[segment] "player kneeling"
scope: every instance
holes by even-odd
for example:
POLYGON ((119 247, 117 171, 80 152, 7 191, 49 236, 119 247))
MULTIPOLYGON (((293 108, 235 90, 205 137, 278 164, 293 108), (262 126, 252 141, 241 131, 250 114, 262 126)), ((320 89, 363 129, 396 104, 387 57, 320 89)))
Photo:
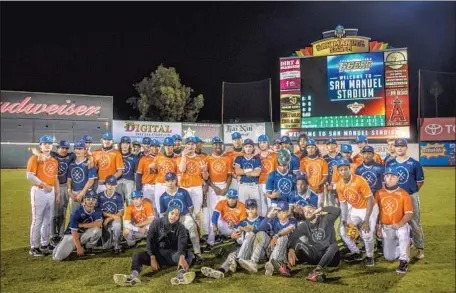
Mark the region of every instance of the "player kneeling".
POLYGON ((248 199, 245 204, 248 216, 245 220, 241 221, 235 228, 235 230, 231 235, 231 239, 240 239, 242 243, 241 247, 235 251, 229 254, 225 261, 217 270, 207 267, 202 267, 201 271, 205 276, 218 279, 220 278, 224 278, 224 274, 229 270, 233 273, 236 272, 238 260, 249 260, 252 256, 252 252, 255 239, 258 228, 264 218, 258 215, 257 201, 254 199, 248 199))
POLYGON ((143 201, 143 195, 141 191, 133 191, 130 196, 132 203, 127 207, 125 216, 124 221, 124 229, 123 234, 126 239, 128 247, 134 247, 136 244, 136 239, 142 239, 146 238, 149 227, 152 222, 154 217, 152 205, 149 201, 143 201))
POLYGON ((404 190, 398 186, 399 176, 398 170, 394 167, 388 167, 384 173, 385 181, 385 187, 376 192, 375 198, 379 208, 380 215, 377 227, 377 235, 383 238, 383 255, 387 261, 393 261, 399 258, 400 262, 396 272, 404 275, 407 272, 410 252, 410 227, 408 223, 413 215, 413 206, 411 196, 404 190))
POLYGON ((86 252, 90 253, 93 247, 95 247, 102 234, 101 230, 102 220, 102 213, 100 209, 96 208, 97 196, 95 192, 90 189, 86 194, 84 200, 84 204, 74 211, 71 216, 70 221, 64 236, 53 252, 53 260, 61 261, 67 258, 75 248, 78 256, 83 256, 85 252, 86 252), (85 251, 83 246, 87 247, 85 251))

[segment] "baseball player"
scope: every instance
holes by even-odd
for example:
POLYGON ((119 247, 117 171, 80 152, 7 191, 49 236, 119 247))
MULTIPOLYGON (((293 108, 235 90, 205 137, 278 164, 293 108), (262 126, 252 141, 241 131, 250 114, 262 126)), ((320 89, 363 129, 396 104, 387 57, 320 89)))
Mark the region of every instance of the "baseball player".
POLYGON ((154 218, 153 208, 149 201, 143 201, 143 195, 141 191, 133 191, 129 197, 131 199, 131 203, 127 206, 123 222, 124 226, 123 234, 126 240, 129 247, 133 247, 136 246, 136 239, 142 239, 146 238, 149 227, 152 222, 154 218))
MULTIPOLYGON (((233 149, 224 153, 231 158, 233 166, 233 171, 234 169, 235 161, 238 156, 243 156, 244 154, 242 143, 243 143, 242 137, 241 133, 237 132, 234 132, 231 134, 233 146, 233 149)), ((239 184, 240 176, 238 176, 234 171, 231 183, 232 184, 228 187, 234 189, 239 190, 239 184)))
POLYGON ((76 141, 74 144, 74 152, 77 158, 72 162, 71 162, 68 168, 67 181, 67 193, 69 196, 69 204, 70 214, 77 210, 83 201, 85 195, 92 187, 97 177, 95 167, 90 167, 89 159, 86 156, 86 147, 84 141, 76 141))
POLYGON ((208 179, 207 165, 201 156, 195 155, 195 143, 193 137, 188 137, 185 141, 185 148, 181 156, 177 158, 178 171, 181 175, 179 185, 189 193, 193 203, 193 214, 198 226, 203 228, 202 217, 203 191, 202 186, 204 181, 208 179))
POLYGON ((160 203, 160 197, 166 190, 166 183, 165 178, 166 174, 170 173, 176 173, 176 175, 178 171, 177 169, 176 156, 173 151, 174 145, 174 139, 171 137, 166 137, 163 143, 164 153, 160 153, 156 156, 155 161, 150 167, 156 172, 155 185, 155 194, 156 206, 159 207, 160 203))
POLYGON ((306 149, 307 151, 307 156, 301 159, 300 163, 300 167, 301 171, 307 173, 308 178, 309 186, 312 190, 320 196, 322 196, 326 182, 327 182, 329 170, 328 169, 328 164, 325 159, 321 157, 316 144, 315 140, 311 139, 307 143, 306 149))
POLYGON ((265 135, 260 135, 258 138, 258 145, 261 152, 257 155, 261 161, 261 172, 259 178, 258 184, 261 203, 261 210, 259 211, 262 216, 266 215, 268 210, 271 206, 271 199, 267 196, 266 191, 266 184, 268 176, 272 171, 277 169, 277 155, 269 150, 269 138, 265 135))
POLYGON ((33 185, 31 191, 32 222, 30 232, 30 249, 29 254, 32 256, 41 256, 50 253, 49 238, 51 221, 53 217, 54 207, 54 203, 60 204, 60 194, 58 176, 58 161, 51 157, 50 153, 52 149, 53 137, 46 135, 40 138, 40 150, 45 160, 39 161, 37 156, 33 155, 29 158, 27 166, 26 177, 33 185), (41 250, 38 237, 39 233, 41 236, 41 250))
POLYGON ((139 152, 138 158, 142 158, 143 156, 150 155, 151 151, 151 143, 152 139, 149 137, 144 137, 141 142, 141 146, 143 150, 139 152))
POLYGON ((197 136, 194 137, 195 141, 195 152, 196 154, 202 156, 204 160, 208 155, 207 153, 203 152, 203 142, 201 138, 197 136))
POLYGON ((374 235, 378 214, 378 207, 374 200, 373 195, 367 182, 363 177, 352 173, 350 169, 350 161, 342 159, 337 162, 337 170, 341 178, 337 183, 336 190, 340 204, 341 210, 341 222, 340 235, 343 240, 352 254, 345 259, 346 262, 360 261, 362 258, 359 249, 351 238, 345 234, 345 229, 348 229, 348 224, 353 224, 358 227, 366 249, 366 266, 370 267, 375 265, 373 256, 375 243, 374 235), (347 203, 352 206, 349 210, 347 203))
POLYGON ((326 143, 326 145, 328 152, 327 154, 323 156, 323 160, 324 158, 328 164, 328 178, 327 182, 330 184, 332 181, 332 177, 334 169, 338 160, 342 159, 342 156, 337 150, 338 147, 337 140, 333 138, 329 138, 326 143))
POLYGON ((399 175, 399 186, 411 195, 413 206, 413 216, 409 223, 413 232, 413 243, 417 249, 417 253, 415 258, 420 259, 424 258, 424 236, 420 221, 420 210, 419 191, 422 187, 424 183, 424 173, 420 163, 407 155, 407 150, 408 148, 406 139, 396 139, 395 144, 396 158, 392 160, 389 160, 386 167, 396 167, 399 175))
POLYGON ((209 235, 208 239, 208 243, 214 243, 215 234, 219 233, 225 236, 230 236, 235 229, 236 224, 237 225, 246 218, 247 218, 247 214, 244 203, 239 200, 239 196, 237 190, 230 188, 226 194, 226 199, 218 202, 212 215, 212 230, 209 235))
POLYGON ((273 153, 277 153, 276 154, 280 151, 281 147, 281 143, 280 139, 275 139, 272 144, 271 148, 273 153))
POLYGON ((261 172, 261 161, 258 157, 254 155, 254 144, 253 140, 249 139, 245 139, 243 143, 244 145, 244 155, 236 157, 234 164, 234 170, 236 175, 240 176, 239 185, 239 191, 240 199, 243 203, 248 199, 255 199, 259 205, 260 211, 262 204, 259 193, 258 184, 259 176, 261 172))
MULTIPOLYGON (((223 153, 224 144, 220 137, 217 136, 212 138, 212 147, 213 149, 212 154, 206 157, 205 161, 207 165, 209 179, 208 179, 207 183, 209 187, 207 198, 207 213, 204 214, 204 228, 209 234, 212 229, 212 223, 211 218, 217 204, 221 200, 223 200, 230 186, 232 178, 232 162, 230 157, 223 153)), ((208 243, 205 248, 205 251, 210 251, 215 243, 208 243)))
POLYGON ((159 214, 159 207, 156 200, 155 195, 155 185, 156 181, 157 173, 156 169, 150 167, 154 164, 157 158, 150 149, 152 149, 151 145, 159 143, 156 139, 152 139, 148 140, 150 144, 148 149, 146 153, 139 159, 138 166, 136 172, 135 178, 136 188, 137 191, 142 191, 144 198, 149 201, 152 205, 154 209, 154 214, 157 215, 159 214))
POLYGON ((250 259, 256 234, 258 232, 258 228, 264 218, 258 215, 257 201, 253 199, 250 199, 246 201, 245 205, 247 213, 247 218, 235 226, 235 231, 231 235, 231 239, 242 239, 242 244, 240 248, 229 254, 224 262, 217 270, 207 267, 202 267, 201 272, 208 277, 217 279, 224 278, 224 274, 228 272, 228 270, 233 273, 236 272, 238 259, 250 259))
MULTIPOLYGON (((363 156, 361 152, 361 151, 363 148, 363 147, 368 145, 368 140, 367 136, 361 135, 360 135, 356 137, 355 142, 357 144, 360 151, 358 154, 353 157, 353 161, 356 165, 360 165, 363 161, 363 156)), ((374 159, 378 164, 383 165, 383 162, 381 157, 378 153, 374 153, 374 159)))
POLYGON ((103 192, 105 190, 105 181, 108 176, 113 175, 117 178, 121 177, 124 167, 121 153, 117 150, 113 148, 113 136, 111 132, 107 132, 103 134, 101 141, 102 143, 102 148, 94 151, 92 155, 98 172, 97 176, 98 180, 98 186, 96 190, 97 193, 103 192))
POLYGON ((391 138, 387 139, 387 154, 383 160, 384 165, 385 167, 388 163, 388 161, 392 160, 396 157, 395 148, 395 138, 391 138))
POLYGON ((99 205, 102 211, 103 219, 103 235, 102 239, 103 245, 103 249, 109 249, 114 247, 114 253, 117 254, 121 253, 120 240, 122 232, 121 227, 122 219, 124 212, 124 204, 122 196, 116 192, 117 180, 115 176, 111 175, 107 177, 105 182, 106 190, 98 194, 99 205))
POLYGON ((174 142, 174 146, 173 150, 174 154, 178 155, 182 155, 181 154, 184 148, 182 145, 182 139, 181 135, 177 134, 174 134, 172 137, 174 142))
POLYGON ((174 173, 169 173, 165 175, 166 185, 166 190, 160 197, 160 213, 162 217, 168 212, 174 209, 179 209, 180 217, 180 221, 189 232, 190 239, 192 243, 196 261, 202 264, 204 260, 201 254, 200 242, 197 225, 193 217, 193 202, 187 190, 178 187, 177 182, 177 175, 174 173))
POLYGON ((139 155, 141 151, 141 144, 140 142, 135 140, 135 141, 132 142, 132 154, 133 154, 139 157, 139 155))
POLYGON ((308 179, 306 173, 301 173, 296 176, 296 189, 292 191, 289 195, 288 201, 291 206, 291 210, 295 216, 295 218, 302 218, 303 213, 300 207, 301 206, 311 205, 315 207, 321 206, 323 204, 319 203, 321 197, 320 197, 309 188, 308 179))
POLYGON ((299 150, 295 152, 296 156, 301 159, 302 158, 306 156, 307 156, 307 151, 306 149, 307 145, 307 141, 308 139, 306 134, 301 134, 298 139, 298 144, 299 150))
POLYGON ((296 224, 295 219, 289 217, 289 206, 287 202, 281 201, 268 213, 267 217, 263 220, 259 227, 254 244, 252 255, 250 260, 239 259, 239 264, 245 269, 250 272, 255 273, 258 271, 258 261, 264 253, 264 250, 267 250, 269 256, 269 260, 265 265, 265 275, 272 276, 274 272, 278 272, 284 276, 290 276, 290 273, 286 265, 287 258, 288 238, 289 234, 294 231, 296 224))
POLYGON ((290 161, 291 159, 291 152, 287 149, 281 149, 277 156, 277 168, 270 173, 267 178, 266 185, 266 193, 267 197, 271 200, 271 207, 276 207, 279 202, 288 202, 291 193, 295 190, 296 186, 296 176, 292 173, 289 172, 290 161))
POLYGON ((53 251, 53 260, 57 261, 61 261, 67 258, 75 248, 78 256, 82 256, 86 253, 90 255, 92 250, 96 245, 102 234, 101 228, 102 222, 102 213, 100 209, 96 207, 97 197, 96 193, 92 190, 89 190, 85 196, 83 205, 79 206, 71 215, 67 229, 62 240, 53 251))
POLYGON ((289 170, 288 172, 296 174, 300 171, 300 158, 291 152, 290 148, 292 148, 292 142, 290 137, 286 136, 282 136, 281 139, 281 148, 289 150, 291 154, 291 159, 289 165, 289 170))
POLYGON ((384 167, 376 162, 374 160, 374 148, 371 146, 366 146, 360 151, 364 158, 363 162, 356 168, 355 174, 362 176, 368 183, 373 194, 382 187, 383 179, 384 167))
POLYGON ((408 267, 410 248, 410 227, 408 223, 412 218, 413 214, 413 206, 411 197, 407 192, 398 186, 399 176, 398 170, 394 167, 388 167, 385 171, 385 187, 379 190, 375 195, 375 199, 379 207, 379 219, 377 227, 377 232, 378 236, 383 238, 383 255, 387 261, 393 261, 399 258, 400 262, 396 272, 404 275, 408 271, 408 267))
POLYGON ((114 276, 115 283, 120 286, 133 286, 142 283, 138 277, 143 266, 150 266, 152 271, 158 271, 161 267, 177 265, 177 276, 171 279, 171 285, 190 284, 195 278, 195 272, 189 272, 189 268, 192 262, 193 254, 187 250, 187 245, 188 237, 185 227, 179 221, 180 216, 179 209, 175 209, 168 212, 165 217, 155 219, 150 226, 147 237, 147 250, 135 253, 132 257, 131 271, 130 275, 116 274, 114 276))
POLYGON ((117 192, 122 195, 124 201, 128 206, 131 202, 131 199, 129 197, 134 190, 135 180, 135 174, 139 162, 139 158, 131 152, 132 147, 131 144, 131 139, 127 136, 123 136, 119 144, 119 149, 122 155, 124 166, 122 173, 122 175, 118 181, 117 192))
POLYGON ((297 264, 308 263, 306 264, 316 265, 315 269, 308 275, 306 279, 315 282, 320 281, 324 281, 325 277, 324 270, 325 267, 338 267, 340 260, 340 254, 336 239, 336 235, 334 227, 336 219, 339 217, 341 211, 338 207, 330 206, 319 208, 310 204, 307 204, 302 207, 302 212, 306 221, 299 223, 296 229, 290 234, 288 245, 288 263, 291 268, 297 264))
MULTIPOLYGON (((348 160, 350 163, 350 168, 353 174, 355 174, 357 166, 359 166, 352 162, 352 152, 353 154, 352 146, 348 144, 342 144, 341 147, 341 153, 342 157, 344 160, 348 160)), ((339 174, 337 171, 337 163, 339 160, 336 163, 335 168, 332 174, 331 184, 327 186, 329 190, 335 189, 335 187, 340 178, 339 174)))
POLYGON ((92 147, 93 140, 92 136, 88 135, 84 135, 81 139, 82 142, 84 142, 86 154, 88 156, 92 156, 91 145, 92 147))

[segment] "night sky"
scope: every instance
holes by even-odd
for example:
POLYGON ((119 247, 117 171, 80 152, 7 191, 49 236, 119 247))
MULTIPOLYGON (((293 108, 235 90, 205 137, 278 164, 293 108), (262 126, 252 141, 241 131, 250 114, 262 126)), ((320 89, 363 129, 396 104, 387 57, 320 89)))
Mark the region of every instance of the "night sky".
POLYGON ((408 47, 412 102, 412 118, 416 117, 417 82, 418 68, 424 69, 456 72, 456 3, 408 2, 319 2, 223 2, 138 2, 134 3, 116 2, 75 2, 71 3, 55 2, 39 3, 1 2, 1 89, 65 93, 114 95, 114 119, 127 119, 136 113, 125 106, 125 99, 137 94, 131 85, 148 75, 161 63, 175 67, 180 74, 184 84, 205 95, 205 105, 198 120, 220 121, 220 106, 222 81, 243 82, 272 78, 274 120, 279 121, 278 57, 285 57, 321 38, 321 32, 333 29, 338 23, 348 28, 359 28, 359 35, 370 37, 374 40, 387 42, 396 47, 408 47))

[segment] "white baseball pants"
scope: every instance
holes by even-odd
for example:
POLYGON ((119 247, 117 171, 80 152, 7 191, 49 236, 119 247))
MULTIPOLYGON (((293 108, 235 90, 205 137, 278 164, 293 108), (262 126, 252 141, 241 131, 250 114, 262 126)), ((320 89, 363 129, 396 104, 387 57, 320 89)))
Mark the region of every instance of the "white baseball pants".
POLYGON ((410 241, 411 243, 410 234, 410 228, 409 224, 406 224, 397 230, 393 229, 391 225, 382 225, 382 238, 383 252, 384 256, 387 261, 393 261, 397 259, 409 262, 410 258, 410 241))
POLYGON ((152 204, 154 212, 154 215, 159 215, 159 206, 156 205, 155 196, 155 184, 144 184, 142 190, 143 194, 143 198, 147 200, 152 204))
POLYGON ((202 218, 202 211, 203 195, 203 191, 202 186, 195 186, 191 187, 183 187, 183 189, 187 190, 189 193, 193 203, 193 216, 195 220, 197 223, 198 227, 203 227, 202 218))
MULTIPOLYGON (((71 233, 70 235, 65 235, 61 241, 54 250, 52 256, 53 260, 57 261, 61 261, 67 258, 76 247, 73 240, 71 233)), ((91 248, 95 247, 102 234, 101 228, 97 227, 92 228, 88 229, 83 233, 79 234, 81 246, 86 246, 86 248, 91 248)))
MULTIPOLYGON (((157 207, 158 211, 160 208, 160 198, 166 191, 166 183, 156 183, 155 186, 155 203, 157 207)), ((157 217, 161 217, 161 215, 160 214, 156 214, 157 217)))
MULTIPOLYGON (((216 194, 212 187, 209 186, 207 197, 207 208, 205 213, 203 213, 204 231, 203 235, 205 235, 209 234, 212 229, 212 215, 215 209, 217 203, 225 198, 223 195, 220 195, 216 194)), ((214 185, 218 187, 219 188, 224 189, 226 186, 226 182, 214 182, 214 185)))
POLYGON ((124 201, 124 202, 127 206, 132 202, 130 197, 132 192, 134 191, 135 185, 134 181, 130 180, 122 179, 120 179, 116 188, 116 191, 120 194, 121 194, 124 201))
POLYGON ((51 222, 53 218, 54 210, 55 196, 54 189, 47 193, 44 189, 40 189, 39 187, 33 186, 31 189, 31 198, 32 220, 30 231, 30 244, 31 248, 39 248, 41 243, 41 246, 47 246, 49 242, 50 231, 51 227, 51 222), (41 241, 39 241, 39 234, 41 237, 41 241))
POLYGON ((262 202, 260 196, 258 184, 254 183, 240 183, 239 188, 239 200, 244 203, 248 199, 254 199, 257 201, 257 205, 258 211, 262 211, 262 202))
POLYGON ((258 187, 260 199, 262 203, 261 206, 261 211, 259 208, 258 212, 261 216, 265 217, 266 216, 268 211, 271 206, 272 203, 270 198, 266 195, 266 184, 258 184, 258 187))

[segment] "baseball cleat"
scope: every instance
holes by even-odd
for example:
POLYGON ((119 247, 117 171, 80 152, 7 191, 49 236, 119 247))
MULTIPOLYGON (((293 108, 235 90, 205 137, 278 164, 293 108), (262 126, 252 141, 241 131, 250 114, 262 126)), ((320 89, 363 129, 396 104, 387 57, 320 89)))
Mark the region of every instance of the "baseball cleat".
POLYGON ((354 253, 350 255, 348 255, 348 256, 344 258, 344 261, 348 263, 359 261, 361 261, 363 259, 361 254, 359 253, 354 253))
POLYGON ((195 272, 181 272, 184 270, 180 270, 178 273, 177 277, 172 278, 171 280, 171 284, 174 285, 186 285, 192 283, 196 276, 195 272))
POLYGON ((272 276, 274 272, 274 267, 272 263, 271 262, 267 262, 265 265, 265 275, 268 276, 272 276))
POLYGON ((374 258, 372 257, 366 257, 366 266, 369 267, 373 267, 375 264, 374 258))
POLYGON ((52 253, 52 251, 54 248, 55 247, 48 245, 50 246, 42 246, 40 249, 40 250, 44 255, 48 255, 52 253))
POLYGON ((229 271, 232 273, 235 273, 237 269, 237 262, 235 258, 233 258, 230 263, 229 267, 229 271))
POLYGON ((326 276, 322 271, 318 269, 314 269, 306 278, 308 280, 314 282, 323 282, 325 280, 326 276))
POLYGON ((51 238, 51 243, 53 246, 57 246, 58 244, 62 239, 60 236, 55 236, 51 238))
POLYGON ((291 275, 290 271, 285 263, 281 263, 279 269, 279 273, 283 276, 290 277, 291 275))
POLYGON ((207 277, 217 279, 224 278, 224 273, 218 270, 213 269, 208 267, 202 267, 201 270, 202 274, 206 276, 207 277))
POLYGON ((405 261, 401 260, 399 265, 397 269, 396 268, 396 273, 401 274, 405 274, 408 270, 408 263, 405 261))
POLYGON ((140 279, 136 277, 134 278, 130 277, 132 276, 121 274, 114 274, 113 278, 115 283, 120 286, 125 287, 133 286, 137 285, 141 283, 140 279))
POLYGON ((202 265, 203 264, 205 260, 202 256, 201 254, 195 254, 195 263, 199 265, 202 265))
POLYGON ((203 252, 210 252, 212 250, 213 246, 214 245, 207 244, 203 250, 203 252))
POLYGON ((40 250, 36 248, 33 248, 29 250, 29 255, 37 257, 44 256, 44 255, 40 250))
POLYGON ((424 257, 424 250, 422 249, 418 249, 416 254, 415 257, 415 258, 419 260, 419 259, 423 259, 424 257))
POLYGON ((251 260, 239 259, 238 261, 240 266, 250 273, 254 273, 258 272, 258 270, 257 266, 255 262, 251 260))

